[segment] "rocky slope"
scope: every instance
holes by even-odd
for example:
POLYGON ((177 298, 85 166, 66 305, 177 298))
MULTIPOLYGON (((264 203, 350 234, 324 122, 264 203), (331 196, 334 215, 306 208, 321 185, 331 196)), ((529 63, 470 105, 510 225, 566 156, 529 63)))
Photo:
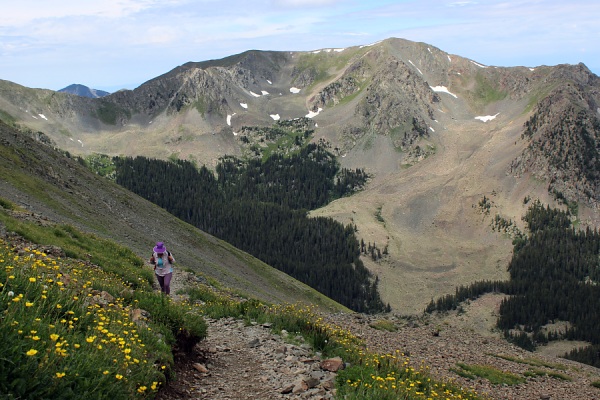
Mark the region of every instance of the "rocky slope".
MULTIPOLYGON (((360 314, 324 314, 323 319, 331 326, 342 328, 361 338, 368 349, 381 354, 406 354, 414 368, 424 367, 435 379, 448 381, 473 390, 489 399, 510 400, 534 399, 592 400, 600 398, 600 390, 590 384, 600 379, 600 369, 559 358, 525 351, 508 343, 489 328, 490 323, 481 319, 481 307, 487 302, 498 303, 500 296, 488 295, 468 305, 462 315, 448 314, 433 316, 404 316, 393 314, 371 317, 360 314), (526 378, 525 382, 516 385, 494 384, 485 378, 468 379, 458 375, 459 364, 489 366, 526 378), (398 330, 393 332, 374 328, 381 319, 398 330)), ((177 377, 161 390, 157 398, 161 400, 176 399, 334 399, 336 394, 334 384, 339 366, 335 360, 329 360, 314 352, 298 337, 291 339, 294 333, 272 334, 269 325, 246 324, 242 321, 227 318, 218 320, 208 319, 208 338, 196 346, 192 355, 177 354, 177 377)), ((175 276, 175 286, 185 284, 186 274, 175 276)))

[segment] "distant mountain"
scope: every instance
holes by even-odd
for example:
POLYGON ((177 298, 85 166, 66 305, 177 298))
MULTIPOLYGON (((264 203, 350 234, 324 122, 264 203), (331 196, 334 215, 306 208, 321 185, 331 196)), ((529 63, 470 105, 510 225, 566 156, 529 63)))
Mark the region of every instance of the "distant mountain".
POLYGON ((94 98, 98 98, 106 96, 111 93, 104 91, 100 90, 92 89, 84 85, 78 84, 72 84, 58 91, 60 92, 74 94, 83 97, 94 98))

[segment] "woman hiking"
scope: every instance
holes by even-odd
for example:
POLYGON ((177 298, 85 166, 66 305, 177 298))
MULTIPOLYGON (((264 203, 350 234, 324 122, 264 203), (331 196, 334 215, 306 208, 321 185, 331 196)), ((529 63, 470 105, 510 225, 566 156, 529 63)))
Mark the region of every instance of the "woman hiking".
POLYGON ((163 242, 157 242, 155 247, 153 249, 153 253, 150 259, 150 263, 154 265, 154 271, 160 286, 162 294, 170 295, 170 283, 172 276, 173 270, 172 266, 175 261, 171 253, 166 248, 163 242))

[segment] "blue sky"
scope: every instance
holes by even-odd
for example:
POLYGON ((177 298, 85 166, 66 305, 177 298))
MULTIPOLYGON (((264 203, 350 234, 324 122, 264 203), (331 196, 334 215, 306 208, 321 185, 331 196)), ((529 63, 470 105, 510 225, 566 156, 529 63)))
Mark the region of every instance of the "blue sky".
POLYGON ((12 1, 4 0, 0 17, 0 78, 30 87, 58 90, 74 82, 111 92, 123 88, 131 89, 186 62, 217 59, 249 50, 309 51, 324 48, 338 48, 367 44, 391 37, 427 43, 449 53, 469 58, 482 64, 501 66, 529 66, 583 63, 600 76, 600 1, 596 0, 447 0, 396 0, 261 0, 26 0, 12 1))

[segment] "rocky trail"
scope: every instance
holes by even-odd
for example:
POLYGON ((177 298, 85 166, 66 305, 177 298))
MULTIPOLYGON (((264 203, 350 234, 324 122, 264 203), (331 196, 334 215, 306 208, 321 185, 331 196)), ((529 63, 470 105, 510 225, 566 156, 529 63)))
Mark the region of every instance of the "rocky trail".
POLYGON ((271 334, 268 325, 253 325, 245 326, 243 322, 229 318, 217 320, 207 320, 209 326, 208 337, 198 345, 191 356, 180 354, 176 355, 177 364, 176 369, 177 378, 159 393, 158 399, 334 399, 334 373, 322 368, 328 364, 323 364, 319 358, 313 355, 308 345, 286 343, 280 335, 271 334))
MULTIPOLYGON (((590 384, 600 380, 600 369, 563 359, 529 352, 512 345, 496 335, 481 335, 464 323, 455 323, 433 317, 403 316, 392 314, 381 316, 368 316, 361 314, 328 314, 323 316, 327 324, 345 329, 363 340, 368 350, 382 354, 392 354, 400 352, 409 356, 411 365, 417 368, 424 367, 437 379, 451 381, 465 388, 470 388, 491 399, 589 400, 600 399, 600 390, 590 384), (526 383, 515 385, 495 385, 482 378, 472 380, 460 377, 455 371, 459 363, 470 365, 486 365, 521 376, 534 375, 526 372, 537 371, 538 375, 527 377, 526 383), (398 328, 393 332, 374 328, 376 321, 384 318, 398 328), (538 371, 545 371, 548 375, 540 375, 538 371)), ((179 399, 334 399, 336 394, 334 386, 337 369, 345 367, 334 360, 325 360, 298 337, 285 333, 281 335, 272 333, 269 324, 249 324, 230 318, 217 320, 207 319, 208 337, 197 345, 192 355, 176 354, 176 378, 159 392, 158 400, 179 399)), ((176 288, 187 277, 182 273, 174 280, 176 288)))

